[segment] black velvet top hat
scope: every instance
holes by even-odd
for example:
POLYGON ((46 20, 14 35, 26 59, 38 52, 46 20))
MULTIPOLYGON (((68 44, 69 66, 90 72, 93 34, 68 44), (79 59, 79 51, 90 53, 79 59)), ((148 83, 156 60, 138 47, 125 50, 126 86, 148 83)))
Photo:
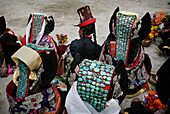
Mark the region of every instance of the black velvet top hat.
POLYGON ((1 36, 4 32, 6 28, 6 25, 4 16, 1 16, 0 19, 0 34, 1 36))
POLYGON ((96 18, 93 18, 90 8, 90 6, 86 6, 79 8, 77 11, 79 15, 80 19, 80 23, 78 25, 74 25, 77 26, 81 27, 86 26, 92 23, 95 23, 96 22, 96 18))

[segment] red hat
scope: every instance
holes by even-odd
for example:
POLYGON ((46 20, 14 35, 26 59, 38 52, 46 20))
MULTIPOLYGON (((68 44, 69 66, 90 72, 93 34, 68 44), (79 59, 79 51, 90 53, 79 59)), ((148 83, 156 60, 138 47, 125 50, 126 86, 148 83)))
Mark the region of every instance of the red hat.
POLYGON ((79 8, 77 11, 80 17, 80 23, 78 25, 74 25, 77 26, 81 27, 86 26, 92 23, 95 23, 96 22, 96 18, 93 18, 90 8, 90 6, 86 6, 79 8))

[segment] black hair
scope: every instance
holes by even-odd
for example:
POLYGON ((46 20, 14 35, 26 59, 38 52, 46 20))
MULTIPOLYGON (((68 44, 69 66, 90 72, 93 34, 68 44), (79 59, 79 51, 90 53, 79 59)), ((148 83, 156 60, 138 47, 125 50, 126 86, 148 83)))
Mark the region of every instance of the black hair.
POLYGON ((95 44, 93 52, 92 59, 94 59, 95 58, 97 45, 96 36, 95 24, 93 23, 92 23, 88 25, 83 27, 79 27, 81 28, 79 29, 83 31, 83 38, 84 46, 83 44, 84 50, 85 58, 89 57, 88 54, 87 52, 86 54, 86 44, 85 35, 90 36, 88 35, 93 34, 94 42, 95 44))
POLYGON ((6 26, 5 20, 4 16, 1 16, 0 19, 0 35, 1 35, 5 32, 6 26))

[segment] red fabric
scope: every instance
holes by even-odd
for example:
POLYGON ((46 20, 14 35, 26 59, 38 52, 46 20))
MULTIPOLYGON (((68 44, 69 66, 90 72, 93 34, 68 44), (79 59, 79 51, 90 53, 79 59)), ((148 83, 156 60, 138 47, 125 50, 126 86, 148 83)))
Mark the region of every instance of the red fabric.
POLYGON ((94 18, 89 20, 88 20, 78 25, 80 27, 82 27, 88 25, 92 23, 95 23, 96 21, 96 19, 94 18))
POLYGON ((26 36, 25 34, 22 40, 22 46, 25 45, 26 45, 26 36))

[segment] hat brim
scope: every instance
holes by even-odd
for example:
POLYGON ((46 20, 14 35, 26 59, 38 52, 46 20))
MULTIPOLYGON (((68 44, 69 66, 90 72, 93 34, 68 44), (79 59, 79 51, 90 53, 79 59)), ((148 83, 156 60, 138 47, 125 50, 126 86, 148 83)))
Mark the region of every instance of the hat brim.
POLYGON ((83 27, 88 25, 92 23, 95 23, 96 22, 96 18, 92 18, 92 19, 85 21, 77 25, 73 25, 79 27, 83 27))

